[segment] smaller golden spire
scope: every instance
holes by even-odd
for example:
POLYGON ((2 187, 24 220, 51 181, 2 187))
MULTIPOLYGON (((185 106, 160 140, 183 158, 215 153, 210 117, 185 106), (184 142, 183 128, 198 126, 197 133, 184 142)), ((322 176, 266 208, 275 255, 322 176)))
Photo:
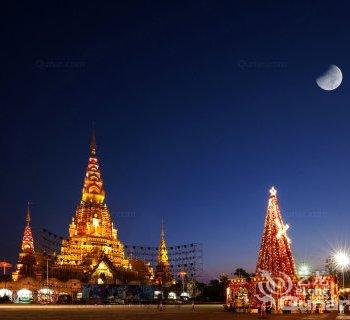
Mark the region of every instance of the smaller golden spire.
POLYGON ((160 242, 158 252, 158 264, 168 265, 169 264, 169 260, 167 247, 164 229, 163 218, 161 224, 161 229, 160 242))

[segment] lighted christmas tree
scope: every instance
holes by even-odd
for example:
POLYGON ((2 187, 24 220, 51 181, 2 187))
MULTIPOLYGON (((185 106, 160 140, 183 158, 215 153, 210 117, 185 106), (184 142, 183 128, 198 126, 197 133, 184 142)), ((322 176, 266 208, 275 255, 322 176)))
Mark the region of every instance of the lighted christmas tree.
POLYGON ((278 275, 282 272, 290 276, 295 276, 295 265, 290 245, 291 241, 287 235, 288 225, 283 222, 282 216, 277 197, 277 191, 273 186, 269 191, 270 193, 264 226, 261 245, 259 253, 256 272, 260 274, 260 270, 264 270, 269 272, 274 275, 278 275))

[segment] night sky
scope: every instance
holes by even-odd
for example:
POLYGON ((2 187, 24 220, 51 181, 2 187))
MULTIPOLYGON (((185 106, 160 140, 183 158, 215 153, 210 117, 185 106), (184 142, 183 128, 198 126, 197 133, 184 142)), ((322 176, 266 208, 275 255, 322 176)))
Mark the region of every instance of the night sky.
POLYGON ((204 280, 221 272, 231 272, 239 266, 254 271, 270 185, 276 185, 285 221, 291 225, 289 232, 296 261, 306 260, 319 269, 332 246, 350 241, 348 222, 350 205, 350 87, 347 76, 350 72, 350 25, 346 1, 244 1, 123 1, 115 4, 89 1, 61 4, 24 2, 1 7, 0 144, 1 148, 0 257, 15 263, 23 230, 27 200, 32 202, 33 229, 38 240, 41 227, 66 237, 71 218, 80 199, 93 121, 95 125, 99 155, 107 196, 106 200, 124 243, 158 246, 160 223, 163 216, 169 244, 202 242, 204 250, 204 280), (344 81, 337 90, 328 92, 320 89, 314 80, 333 63, 343 70, 344 81))

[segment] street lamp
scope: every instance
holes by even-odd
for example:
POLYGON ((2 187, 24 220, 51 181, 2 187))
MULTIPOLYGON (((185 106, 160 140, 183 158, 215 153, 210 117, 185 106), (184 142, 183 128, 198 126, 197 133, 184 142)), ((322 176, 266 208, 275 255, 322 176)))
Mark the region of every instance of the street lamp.
POLYGON ((187 274, 188 273, 184 271, 180 271, 182 272, 179 272, 179 274, 182 279, 182 291, 184 294, 185 290, 185 277, 187 274))
POLYGON ((344 272, 346 268, 350 265, 350 258, 348 254, 346 252, 342 251, 339 251, 335 253, 333 259, 335 263, 335 265, 338 270, 340 269, 342 272, 342 286, 344 289, 344 272))
POLYGON ((11 268, 12 266, 9 262, 5 261, 0 261, 0 266, 3 270, 3 275, 6 275, 6 270, 7 268, 11 268))
POLYGON ((0 261, 0 268, 4 269, 3 270, 4 279, 5 289, 5 295, 8 295, 6 294, 7 292, 7 281, 6 272, 7 268, 12 268, 12 266, 9 262, 5 261, 0 261))

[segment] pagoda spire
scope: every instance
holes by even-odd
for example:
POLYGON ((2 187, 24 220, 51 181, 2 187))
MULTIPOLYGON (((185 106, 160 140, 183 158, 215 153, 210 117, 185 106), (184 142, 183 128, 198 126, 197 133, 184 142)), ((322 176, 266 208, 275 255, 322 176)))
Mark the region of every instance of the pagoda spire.
POLYGON ((62 241, 60 253, 57 255, 57 259, 64 270, 71 267, 71 262, 75 261, 75 265, 79 266, 79 273, 81 277, 85 277, 86 272, 94 270, 94 275, 90 274, 90 281, 93 277, 98 282, 100 271, 104 282, 108 278, 111 283, 115 283, 115 267, 122 267, 129 268, 130 264, 125 254, 124 245, 118 238, 118 231, 114 224, 109 210, 105 200, 105 195, 104 186, 97 154, 96 139, 95 130, 92 131, 89 148, 89 155, 80 202, 77 207, 68 228, 69 238, 62 241), (104 267, 96 269, 103 257, 115 266, 110 270, 111 266, 107 266, 110 272, 106 273, 104 267))
POLYGON ((30 223, 31 221, 30 207, 30 203, 28 201, 26 216, 26 226, 25 226, 23 235, 21 247, 21 251, 24 253, 34 253, 34 243, 33 236, 30 223))
POLYGON ((97 146, 96 141, 96 139, 95 130, 93 126, 91 139, 90 146, 90 155, 96 155, 97 146))
POLYGON ((27 209, 26 218, 27 226, 29 226, 31 221, 30 206, 30 202, 28 201, 27 205, 27 209))
POLYGON ((104 202, 105 197, 105 193, 99 164, 97 156, 97 146, 96 141, 95 130, 93 129, 90 145, 90 153, 84 181, 84 184, 82 192, 82 202, 89 202, 101 204, 104 202))
POLYGON ((266 271, 272 274, 278 274, 282 272, 290 276, 295 276, 295 264, 290 244, 291 241, 286 232, 289 228, 288 224, 284 224, 275 187, 271 187, 269 191, 269 196, 261 244, 257 263, 256 272, 258 273, 262 270, 266 271))
POLYGON ((164 240, 165 242, 165 238, 164 225, 163 219, 162 217, 161 226, 161 240, 164 240))
POLYGON ((163 265, 169 265, 169 260, 167 247, 165 235, 163 219, 162 218, 161 227, 160 238, 160 242, 158 250, 158 265, 162 264, 163 265))
POLYGON ((162 220, 161 224, 160 241, 158 251, 158 259, 156 267, 156 273, 155 275, 156 283, 160 285, 163 285, 172 283, 173 279, 169 258, 165 234, 163 220, 162 220))

